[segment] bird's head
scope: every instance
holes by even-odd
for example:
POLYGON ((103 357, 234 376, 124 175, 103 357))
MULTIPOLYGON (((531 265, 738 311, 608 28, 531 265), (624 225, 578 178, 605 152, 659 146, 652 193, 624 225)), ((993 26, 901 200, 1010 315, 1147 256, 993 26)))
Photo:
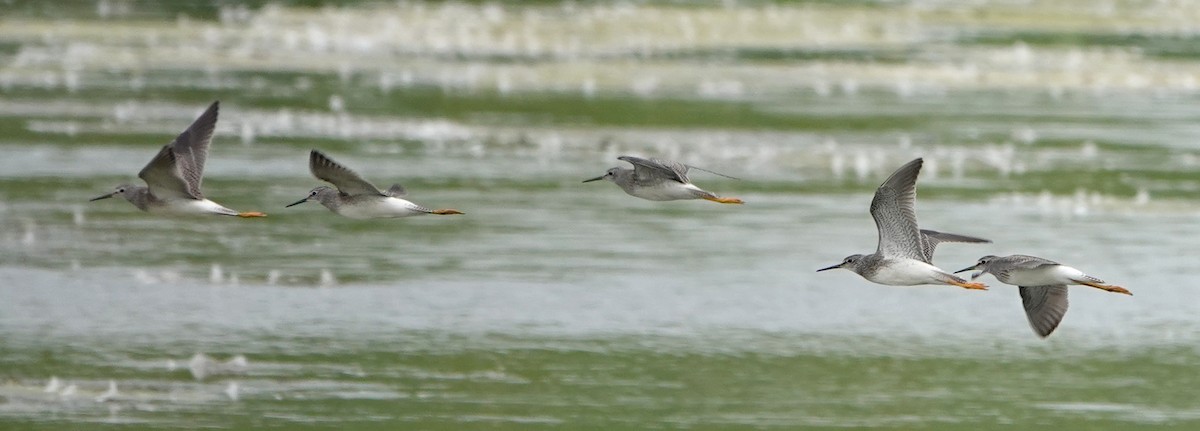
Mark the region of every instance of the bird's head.
POLYGON ((290 207, 304 203, 311 200, 321 201, 324 196, 338 193, 335 189, 327 186, 318 186, 311 190, 305 198, 285 206, 290 207))
POLYGON ((955 274, 973 270, 980 270, 971 275, 971 279, 973 280, 989 272, 989 266, 997 257, 993 255, 987 255, 979 259, 975 265, 956 271, 955 274))
POLYGON ((855 254, 845 257, 841 263, 817 270, 817 272, 840 268, 844 268, 856 272, 858 264, 862 261, 864 255, 860 254, 855 254))
POLYGON ((91 199, 88 201, 96 201, 109 198, 116 196, 120 196, 132 202, 134 196, 138 189, 138 187, 127 184, 123 184, 114 188, 114 191, 91 199))
POLYGON ((615 167, 609 169, 604 175, 582 181, 585 183, 601 180, 615 181, 622 169, 615 167))

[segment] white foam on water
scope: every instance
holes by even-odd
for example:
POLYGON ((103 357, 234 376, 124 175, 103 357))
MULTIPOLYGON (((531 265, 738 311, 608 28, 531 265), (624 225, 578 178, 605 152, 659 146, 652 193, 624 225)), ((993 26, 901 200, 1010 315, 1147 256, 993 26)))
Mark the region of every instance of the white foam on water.
POLYGON ((114 400, 119 394, 116 381, 114 380, 109 380, 108 385, 108 389, 103 393, 99 395, 95 398, 95 402, 102 403, 114 400))
POLYGON ((218 263, 214 263, 210 266, 209 277, 209 282, 212 284, 221 284, 225 282, 224 273, 222 267, 218 263))
POLYGON ((337 281, 333 273, 329 269, 324 268, 320 269, 318 285, 322 287, 330 287, 336 285, 337 281))
POLYGON ((47 383, 42 392, 51 393, 57 393, 62 387, 62 383, 60 379, 54 375, 47 383))

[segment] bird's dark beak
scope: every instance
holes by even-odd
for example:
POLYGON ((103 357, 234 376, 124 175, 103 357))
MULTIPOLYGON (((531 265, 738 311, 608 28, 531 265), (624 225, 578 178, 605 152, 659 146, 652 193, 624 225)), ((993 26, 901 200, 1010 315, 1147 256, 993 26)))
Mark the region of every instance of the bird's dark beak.
POLYGON ((115 192, 103 195, 90 199, 89 198, 89 202, 101 200, 113 197, 118 193, 115 192))
POLYGON ((956 274, 972 270, 976 269, 977 265, 975 266, 973 266, 962 269, 954 272, 956 274))
POLYGON ((308 199, 307 197, 298 201, 285 206, 286 207, 290 207, 304 203, 308 201, 308 199))
POLYGON ((820 269, 819 269, 815 272, 820 272, 833 269, 837 269, 843 267, 844 263, 840 263, 838 264, 820 269))
POLYGON ((603 175, 597 177, 585 180, 582 182, 584 183, 596 181, 604 179, 605 176, 603 175))

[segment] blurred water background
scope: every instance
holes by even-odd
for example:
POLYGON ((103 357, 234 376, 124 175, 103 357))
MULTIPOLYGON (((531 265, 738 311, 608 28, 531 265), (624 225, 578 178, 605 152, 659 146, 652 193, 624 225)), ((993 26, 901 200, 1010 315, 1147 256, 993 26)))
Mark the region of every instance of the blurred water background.
POLYGON ((1005 1, 593 2, 51 1, 5 0, 0 2, 0 429, 219 428, 490 430, 587 429, 1195 429, 1200 426, 1200 317, 1196 312, 1196 238, 1200 236, 1200 5, 1193 1, 1005 1), (1133 298, 1074 287, 1071 310, 1056 333, 1042 341, 1028 329, 1015 288, 986 277, 992 291, 873 285, 846 271, 814 273, 849 254, 873 251, 876 235, 867 207, 874 189, 894 168, 925 156, 917 209, 923 227, 995 239, 990 245, 944 245, 934 263, 952 271, 985 254, 1027 253, 1065 262, 1133 291, 1133 298), (204 185, 208 196, 235 209, 268 211, 267 219, 156 219, 119 200, 86 202, 126 181, 212 101, 223 105, 204 185), (464 210, 466 216, 367 221, 340 219, 314 203, 283 209, 320 183, 307 172, 307 150, 317 147, 381 185, 402 182, 419 204, 464 210), (742 178, 741 182, 695 171, 692 180, 709 190, 747 200, 745 206, 635 200, 609 183, 579 183, 612 167, 623 154, 670 158, 742 178))

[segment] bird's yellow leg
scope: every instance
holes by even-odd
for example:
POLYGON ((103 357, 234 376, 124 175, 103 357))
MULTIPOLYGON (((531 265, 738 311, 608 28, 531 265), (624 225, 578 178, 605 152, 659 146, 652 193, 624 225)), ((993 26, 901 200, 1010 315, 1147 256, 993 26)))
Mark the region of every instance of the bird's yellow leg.
POLYGON ((706 197, 703 199, 724 204, 745 204, 741 199, 730 197, 717 197, 706 197))
POLYGON ((1113 285, 1107 285, 1085 281, 1079 281, 1079 283, 1088 286, 1096 288, 1110 292, 1124 294, 1132 296, 1132 293, 1128 290, 1122 287, 1113 285))
POLYGON ((453 209, 439 209, 431 211, 431 214, 442 215, 453 215, 464 214, 463 212, 453 209))
POLYGON ((251 218, 264 217, 268 216, 265 213, 256 211, 252 211, 248 212, 241 212, 237 214, 238 217, 247 218, 251 218))
POLYGON ((988 290, 986 285, 982 283, 975 282, 971 282, 955 280, 948 280, 947 283, 967 289, 976 290, 988 290))

